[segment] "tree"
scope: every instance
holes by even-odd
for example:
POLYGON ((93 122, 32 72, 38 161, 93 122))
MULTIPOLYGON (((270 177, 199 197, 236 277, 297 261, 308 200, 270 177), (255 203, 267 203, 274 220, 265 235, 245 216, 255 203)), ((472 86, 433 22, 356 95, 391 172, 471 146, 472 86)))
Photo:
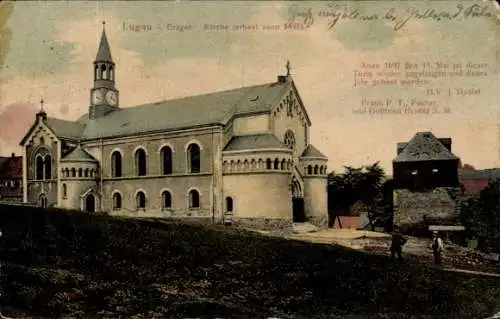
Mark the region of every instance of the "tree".
POLYGON ((488 246, 497 250, 500 250, 500 179, 495 180, 490 182, 487 187, 480 192, 479 198, 471 198, 462 202, 460 219, 462 223, 466 228, 467 232, 470 237, 477 237, 483 247, 488 246))
POLYGON ((362 203, 366 209, 373 229, 373 222, 377 216, 384 213, 383 204, 384 197, 382 192, 385 175, 383 168, 379 167, 379 161, 371 165, 358 168, 349 166, 345 166, 345 170, 343 174, 336 174, 332 171, 328 176, 328 206, 330 214, 335 217, 339 211, 344 213, 352 211, 349 209, 356 203, 362 203))

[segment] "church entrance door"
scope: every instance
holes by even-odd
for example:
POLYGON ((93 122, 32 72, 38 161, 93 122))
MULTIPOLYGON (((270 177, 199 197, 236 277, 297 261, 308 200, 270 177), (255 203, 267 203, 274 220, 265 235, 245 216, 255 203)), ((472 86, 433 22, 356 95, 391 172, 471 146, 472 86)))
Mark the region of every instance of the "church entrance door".
POLYGON ((43 208, 47 208, 47 196, 46 198, 45 194, 41 194, 43 195, 40 195, 39 200, 40 202, 40 206, 43 208))
POLYGON ((296 180, 292 180, 292 204, 293 222, 305 222, 306 220, 305 216, 304 201, 303 195, 300 183, 296 180))
POLYGON ((88 194, 85 201, 85 211, 89 213, 91 213, 95 212, 95 196, 92 194, 88 194))
POLYGON ((305 217, 304 206, 304 199, 299 197, 293 197, 292 200, 293 218, 293 222, 304 222, 306 221, 305 217))

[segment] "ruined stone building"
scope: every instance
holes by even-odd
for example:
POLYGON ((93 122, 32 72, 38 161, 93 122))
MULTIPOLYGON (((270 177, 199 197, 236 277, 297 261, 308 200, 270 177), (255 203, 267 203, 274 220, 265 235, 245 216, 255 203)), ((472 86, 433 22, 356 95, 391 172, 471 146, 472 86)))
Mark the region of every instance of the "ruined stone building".
POLYGON ((310 144, 310 119, 287 65, 288 73, 269 83, 125 108, 121 108, 117 83, 119 66, 113 61, 107 37, 103 31, 95 61, 89 65, 89 74, 93 75, 94 86, 90 91, 89 111, 76 122, 49 117, 42 108, 21 143, 23 150, 23 202, 94 212, 98 211, 116 215, 195 218, 221 221, 232 215, 233 222, 245 223, 257 226, 276 226, 289 224, 293 221, 308 221, 319 226, 327 226, 327 158, 317 148, 310 144))
POLYGON ((455 219, 459 216, 460 204, 460 189, 458 173, 459 158, 453 154, 451 148, 452 142, 451 138, 437 138, 430 132, 418 132, 408 143, 397 143, 397 157, 393 160, 394 214, 394 223, 403 226, 408 226, 424 221, 424 216, 429 219, 446 221, 455 219))

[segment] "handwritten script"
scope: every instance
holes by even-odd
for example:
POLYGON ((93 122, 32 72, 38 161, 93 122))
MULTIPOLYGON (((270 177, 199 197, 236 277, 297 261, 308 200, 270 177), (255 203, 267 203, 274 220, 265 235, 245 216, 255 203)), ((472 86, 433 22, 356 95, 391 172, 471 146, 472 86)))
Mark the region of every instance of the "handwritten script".
POLYGON ((329 3, 326 9, 321 9, 314 13, 312 8, 300 8, 296 5, 292 5, 288 10, 289 18, 289 22, 301 22, 307 27, 313 26, 315 19, 327 19, 327 24, 329 29, 333 28, 341 21, 353 20, 364 21, 369 21, 380 20, 391 21, 394 25, 394 31, 402 29, 410 20, 422 20, 445 21, 455 20, 460 21, 477 18, 495 18, 496 16, 492 11, 491 6, 487 4, 474 4, 467 6, 458 3, 451 11, 439 10, 433 8, 419 9, 412 7, 400 12, 394 7, 381 14, 368 13, 359 8, 349 8, 348 6, 335 3, 329 3))

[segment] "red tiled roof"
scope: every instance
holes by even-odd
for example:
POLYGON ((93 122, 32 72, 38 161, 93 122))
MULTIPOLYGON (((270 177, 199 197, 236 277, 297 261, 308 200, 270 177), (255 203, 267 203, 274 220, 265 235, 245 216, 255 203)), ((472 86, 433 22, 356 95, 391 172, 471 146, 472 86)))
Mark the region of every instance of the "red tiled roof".
POLYGON ((12 157, 3 157, 1 162, 3 162, 3 164, 0 168, 0 180, 18 180, 22 179, 22 156, 16 156, 12 157))
POLYGON ((489 181, 490 180, 481 179, 475 180, 471 179, 469 180, 461 180, 461 182, 464 187, 464 195, 469 196, 479 196, 481 191, 488 185, 489 181))

